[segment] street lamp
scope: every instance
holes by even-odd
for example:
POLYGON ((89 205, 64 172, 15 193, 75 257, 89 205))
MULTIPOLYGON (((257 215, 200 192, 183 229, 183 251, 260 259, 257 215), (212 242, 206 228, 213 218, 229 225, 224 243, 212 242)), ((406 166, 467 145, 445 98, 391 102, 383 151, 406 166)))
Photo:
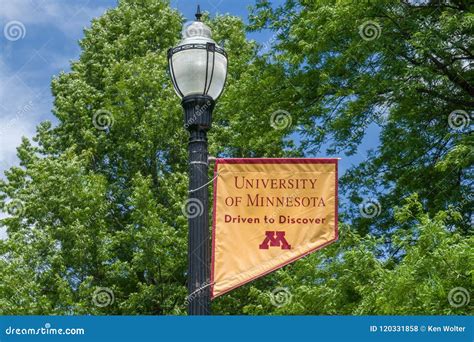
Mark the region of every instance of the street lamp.
POLYGON ((212 112, 217 99, 223 91, 227 73, 227 56, 224 50, 211 39, 211 29, 201 21, 201 13, 198 5, 196 16, 196 20, 183 30, 183 39, 177 46, 168 50, 168 60, 170 75, 175 91, 182 100, 185 116, 185 126, 190 134, 188 149, 189 153, 189 195, 188 204, 195 205, 200 211, 188 216, 189 231, 188 236, 188 315, 210 315, 210 257, 208 207, 208 155, 207 132, 211 126, 212 112))

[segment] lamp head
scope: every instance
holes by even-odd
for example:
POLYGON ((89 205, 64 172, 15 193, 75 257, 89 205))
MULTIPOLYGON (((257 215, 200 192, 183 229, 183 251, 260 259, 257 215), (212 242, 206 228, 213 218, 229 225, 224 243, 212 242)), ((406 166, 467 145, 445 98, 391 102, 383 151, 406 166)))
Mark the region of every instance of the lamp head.
POLYGON ((182 35, 182 39, 177 46, 168 50, 168 61, 170 74, 176 93, 182 98, 193 95, 210 96, 214 101, 218 98, 222 92, 224 87, 227 74, 227 55, 223 48, 217 45, 213 39, 211 29, 201 21, 202 14, 198 5, 196 16, 196 20, 183 27, 182 35))

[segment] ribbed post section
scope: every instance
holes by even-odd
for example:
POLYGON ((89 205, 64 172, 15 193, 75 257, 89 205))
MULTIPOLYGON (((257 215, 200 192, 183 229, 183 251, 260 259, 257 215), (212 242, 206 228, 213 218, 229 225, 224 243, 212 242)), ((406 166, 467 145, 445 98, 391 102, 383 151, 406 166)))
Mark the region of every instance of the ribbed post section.
POLYGON ((190 133, 189 146, 189 194, 188 207, 192 206, 194 210, 189 210, 188 217, 189 230, 188 235, 188 315, 210 315, 210 264, 211 260, 210 253, 209 218, 208 179, 208 154, 207 131, 211 125, 211 115, 215 102, 207 96, 184 97, 182 104, 185 111, 185 126, 190 133))

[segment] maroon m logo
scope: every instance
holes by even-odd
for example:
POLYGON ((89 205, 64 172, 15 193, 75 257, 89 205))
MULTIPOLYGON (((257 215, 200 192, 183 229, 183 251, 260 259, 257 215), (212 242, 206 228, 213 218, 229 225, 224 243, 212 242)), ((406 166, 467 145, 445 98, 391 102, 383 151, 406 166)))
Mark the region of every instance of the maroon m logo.
POLYGON ((285 238, 285 231, 266 231, 265 234, 265 238, 261 244, 259 245, 259 249, 269 249, 269 245, 273 247, 276 247, 281 246, 281 249, 291 249, 291 244, 290 246, 285 238))

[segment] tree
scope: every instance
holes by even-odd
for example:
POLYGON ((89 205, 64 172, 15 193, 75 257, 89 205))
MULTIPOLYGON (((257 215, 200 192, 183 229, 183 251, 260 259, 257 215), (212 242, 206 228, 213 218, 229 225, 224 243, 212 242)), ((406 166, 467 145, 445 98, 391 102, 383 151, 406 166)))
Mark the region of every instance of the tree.
MULTIPOLYGON (((1 255, 0 314, 75 314, 92 313, 115 314, 175 314, 184 312, 186 296, 186 260, 187 220, 182 210, 187 194, 187 133, 183 127, 183 114, 167 73, 166 51, 180 40, 183 19, 166 1, 156 0, 143 1, 125 0, 93 22, 80 43, 83 50, 79 60, 72 63, 71 72, 61 74, 52 81, 52 88, 55 99, 53 112, 60 122, 55 128, 47 121, 38 126, 35 146, 25 139, 18 149, 21 167, 14 167, 6 172, 6 180, 0 183, 0 191, 3 208, 14 215, 1 221, 8 231, 8 240, 0 242, 1 255)), ((227 90, 218 105, 210 137, 210 150, 213 155, 270 156, 286 155, 284 148, 288 146, 284 131, 269 129, 270 108, 266 104, 277 106, 268 92, 257 98, 248 94, 262 93, 267 79, 274 79, 283 74, 277 66, 270 66, 258 56, 256 44, 246 41, 243 21, 233 16, 219 16, 212 20, 204 18, 214 30, 214 39, 224 42, 230 61, 227 90)))
POLYGON ((433 218, 425 213, 418 197, 414 195, 407 198, 403 206, 396 209, 396 220, 401 224, 408 222, 415 222, 410 233, 400 229, 394 238, 394 246, 404 251, 404 259, 398 263, 391 257, 380 257, 378 249, 383 240, 370 235, 362 236, 347 225, 343 226, 339 243, 328 247, 279 272, 280 282, 285 284, 287 291, 276 292, 254 288, 251 294, 251 299, 243 309, 247 314, 267 314, 271 311, 275 314, 298 315, 304 314, 339 315, 450 315, 469 314, 472 309, 469 305, 469 289, 472 285, 473 270, 470 264, 472 260, 474 237, 467 238, 449 228, 446 222, 461 221, 461 215, 453 211, 439 212, 433 218), (286 295, 278 300, 277 295, 286 295))
POLYGON ((396 227, 392 208, 414 192, 418 193, 427 211, 432 214, 446 209, 451 205, 460 207, 464 221, 456 225, 465 235, 471 227, 472 201, 466 200, 472 186, 472 131, 469 124, 474 106, 474 79, 473 5, 465 1, 307 1, 288 0, 284 5, 276 9, 272 8, 269 1, 258 1, 251 17, 252 29, 268 28, 274 30, 277 37, 272 52, 273 58, 285 64, 289 78, 282 86, 293 90, 293 113, 305 153, 311 155, 321 152, 321 147, 329 145, 329 153, 355 154, 367 130, 377 127, 380 132, 380 144, 370 152, 367 160, 356 166, 341 179, 342 189, 350 198, 352 205, 345 215, 361 233, 385 234, 396 227), (378 217, 368 219, 360 216, 358 205, 363 199, 375 198, 382 209, 378 217))
MULTIPOLYGON (((264 55, 256 43, 246 40, 243 20, 231 16, 203 17, 213 30, 213 38, 225 45, 230 61, 226 90, 217 105, 210 137, 210 155, 222 157, 258 157, 313 156, 330 137, 335 151, 355 152, 366 127, 382 113, 388 113, 387 121, 378 121, 381 126, 380 144, 367 160, 344 177, 344 192, 352 191, 352 205, 357 207, 361 197, 375 190, 384 211, 376 218, 360 218, 354 210, 345 213, 339 242, 215 300, 212 311, 219 314, 469 314, 469 304, 450 306, 454 288, 470 289, 472 276, 472 237, 466 220, 471 218, 472 201, 464 196, 471 181, 468 172, 472 162, 472 135, 460 120, 472 106, 472 38, 472 16, 464 2, 389 3, 289 1, 280 8, 272 8, 267 1, 259 1, 251 17, 251 30, 268 26, 277 31, 273 49, 264 55), (370 20, 378 38, 369 40, 363 30, 370 20), (457 120, 448 120, 454 110, 457 120)), ((167 74, 166 50, 178 42, 183 18, 164 0, 124 0, 93 22, 81 41, 82 53, 79 60, 72 63, 71 72, 61 74, 53 80, 54 114, 59 120, 57 127, 46 121, 38 126, 35 144, 25 139, 18 148, 20 166, 9 169, 0 183, 0 205, 11 215, 0 222, 8 231, 8 239, 0 242, 0 314, 181 314, 185 312, 187 220, 182 210, 187 196, 187 134, 183 127, 182 111, 167 74)))
POLYGON ((346 223, 339 243, 279 271, 263 290, 255 288, 245 294, 253 299, 243 309, 249 313, 259 314, 271 311, 269 297, 274 301, 282 284, 286 284, 288 292, 282 294, 287 304, 278 308, 275 313, 298 314, 418 314, 469 313, 469 293, 472 283, 472 268, 461 261, 472 259, 472 198, 469 194, 472 186, 472 132, 469 125, 472 116, 474 81, 473 75, 472 6, 462 1, 406 1, 398 2, 300 1, 289 0, 281 7, 273 8, 269 1, 257 1, 250 18, 250 30, 270 29, 274 31, 273 48, 268 54, 269 59, 284 65, 287 77, 278 86, 289 91, 295 133, 299 135, 302 152, 307 156, 317 155, 329 144, 328 153, 354 154, 368 129, 379 128, 380 144, 369 152, 368 159, 354 167, 341 179, 342 190, 349 198, 349 208, 343 211, 342 221, 346 223), (448 299, 458 287, 464 291, 465 306, 454 310, 448 299), (396 213, 405 200, 418 209, 413 212, 405 208, 402 220, 396 213), (448 267, 456 271, 444 273, 448 267))

